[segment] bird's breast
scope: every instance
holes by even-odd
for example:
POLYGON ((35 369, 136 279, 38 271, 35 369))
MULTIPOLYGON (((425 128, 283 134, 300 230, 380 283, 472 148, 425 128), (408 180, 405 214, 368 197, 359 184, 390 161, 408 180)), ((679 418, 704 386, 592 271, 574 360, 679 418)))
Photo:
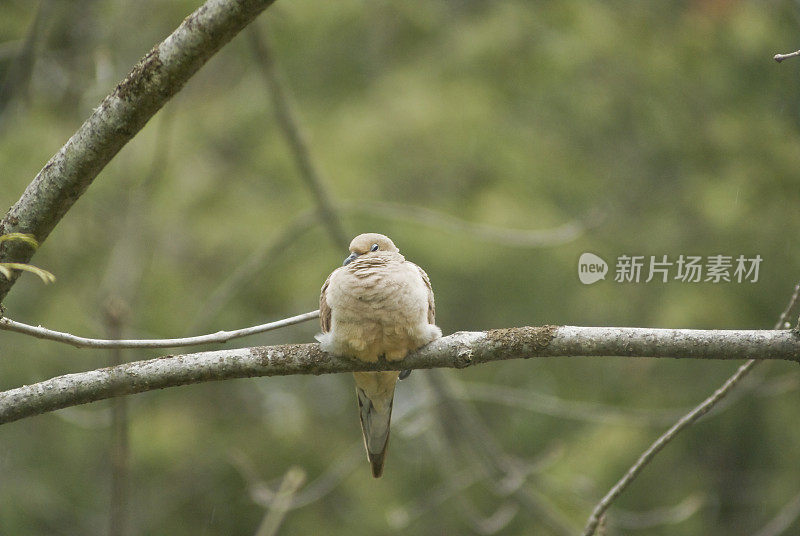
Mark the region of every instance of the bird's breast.
POLYGON ((427 307, 427 297, 420 276, 410 270, 406 263, 398 263, 378 269, 372 266, 370 270, 343 270, 337 277, 336 284, 330 284, 327 300, 333 314, 338 320, 367 321, 371 320, 388 324, 396 322, 406 322, 419 315, 422 306, 427 307))
POLYGON ((333 348, 344 354, 353 355, 358 358, 373 361, 383 354, 388 359, 401 359, 410 351, 435 338, 427 321, 428 291, 416 265, 405 262, 388 263, 377 265, 373 262, 361 264, 357 260, 333 273, 328 287, 326 299, 331 311, 331 337, 333 348))

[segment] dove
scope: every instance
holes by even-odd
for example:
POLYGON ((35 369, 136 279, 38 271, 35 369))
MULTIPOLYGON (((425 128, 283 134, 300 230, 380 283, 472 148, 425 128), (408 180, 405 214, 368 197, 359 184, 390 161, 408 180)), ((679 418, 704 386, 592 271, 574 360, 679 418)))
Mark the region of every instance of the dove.
MULTIPOLYGON (((355 237, 349 245, 349 253, 342 266, 333 271, 322 286, 320 297, 320 321, 322 333, 317 336, 321 349, 331 354, 374 363, 383 358, 389 361, 402 360, 406 355, 440 337, 443 333, 435 324, 434 296, 429 278, 423 269, 403 257, 391 239, 379 233, 365 233, 355 237)), ((382 475, 388 445, 394 392, 398 376, 405 378, 411 371, 388 371, 384 372, 355 372, 354 376, 363 437, 373 476, 377 478, 382 475)))

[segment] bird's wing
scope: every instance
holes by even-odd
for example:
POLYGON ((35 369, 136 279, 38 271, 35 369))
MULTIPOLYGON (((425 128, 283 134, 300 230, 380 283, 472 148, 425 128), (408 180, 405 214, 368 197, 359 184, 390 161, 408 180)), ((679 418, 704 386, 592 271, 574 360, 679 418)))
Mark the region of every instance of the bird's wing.
POLYGON ((329 332, 331 328, 331 310, 327 302, 326 295, 333 272, 326 280, 321 288, 319 309, 320 311, 320 323, 322 332, 325 333, 329 332))
POLYGON ((424 270, 420 267, 415 265, 419 271, 419 272, 427 290, 428 312, 427 318, 429 324, 435 324, 435 306, 434 295, 429 277, 424 270))

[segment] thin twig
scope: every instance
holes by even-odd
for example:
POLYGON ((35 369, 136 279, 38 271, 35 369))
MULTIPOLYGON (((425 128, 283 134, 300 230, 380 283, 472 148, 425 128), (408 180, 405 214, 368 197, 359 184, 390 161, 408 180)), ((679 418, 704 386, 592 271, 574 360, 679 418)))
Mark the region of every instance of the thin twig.
POLYGON ((581 236, 586 230, 597 226, 602 220, 604 215, 594 210, 584 221, 574 220, 555 228, 534 230, 506 228, 471 222, 437 211, 423 207, 387 202, 370 201, 369 203, 342 202, 337 205, 341 210, 354 213, 367 213, 382 218, 418 223, 457 234, 471 239, 485 241, 509 247, 534 248, 564 244, 581 236))
MULTIPOLYGON (((477 483, 487 476, 482 467, 473 464, 457 470, 451 462, 452 452, 442 453, 441 461, 442 465, 442 471, 447 473, 446 481, 428 490, 414 500, 390 510, 387 515, 388 522, 395 530, 406 530, 409 525, 430 511, 436 512, 443 503, 477 483)), ((563 449, 560 445, 548 449, 536 459, 526 463, 526 469, 531 473, 541 473, 563 455, 563 449)), ((430 405, 426 405, 425 411, 433 409, 430 405)), ((435 443, 434 447, 439 444, 435 443)))
POLYGON ((39 326, 33 326, 15 321, 8 318, 0 318, 0 329, 26 334, 37 338, 55 341, 81 348, 107 349, 116 348, 168 348, 192 346, 211 343, 223 343, 230 340, 281 328, 311 320, 319 316, 319 310, 306 313, 277 321, 231 331, 220 331, 215 333, 183 338, 167 339, 139 339, 127 340, 95 339, 82 337, 52 330, 39 326))
POLYGON ((278 489, 275 494, 271 503, 256 533, 256 536, 273 536, 277 533, 280 526, 291 507, 293 498, 306 479, 306 473, 301 467, 293 466, 286 473, 278 489))
POLYGON ((268 39, 263 36, 256 25, 251 25, 248 32, 252 48, 258 60, 259 65, 265 78, 272 100, 276 120, 288 144, 303 179, 311 191, 317 203, 318 209, 334 244, 338 247, 345 247, 350 241, 341 224, 324 181, 312 158, 295 112, 292 107, 281 76, 274 59, 268 39))
MULTIPOLYGON (((128 418, 127 397, 116 397, 111 400, 112 414, 111 441, 110 450, 111 474, 110 512, 109 521, 109 536, 125 536, 128 532, 128 487, 130 450, 128 430, 128 418)), ((123 322, 126 316, 127 306, 119 300, 109 299, 106 304, 104 313, 104 320, 109 336, 118 339, 121 335, 123 322)), ((122 350, 117 348, 111 350, 111 365, 116 366, 122 363, 122 350)))
POLYGON ((277 124, 287 143, 299 172, 316 201, 316 209, 312 212, 305 212, 298 215, 272 239, 236 268, 227 279, 219 285, 200 309, 199 315, 192 324, 192 330, 201 329, 256 271, 265 271, 268 263, 273 261, 278 254, 288 248, 300 235, 322 220, 335 247, 340 248, 349 243, 349 239, 342 226, 338 213, 331 200, 331 196, 320 171, 312 156, 287 90, 271 49, 269 39, 260 32, 256 24, 250 26, 248 33, 252 50, 264 76, 271 99, 277 124))
MULTIPOLYGON (((326 496, 360 465, 362 461, 364 448, 362 442, 356 442, 328 466, 324 472, 297 492, 293 498, 290 506, 291 510, 302 508, 319 500, 326 496)), ((275 493, 258 475, 251 460, 241 451, 233 450, 230 456, 230 461, 247 483, 252 501, 264 508, 268 508, 273 501, 275 493)))
MULTIPOLYGON (((438 511, 440 506, 457 494, 461 493, 480 480, 484 476, 479 468, 470 466, 455 472, 450 467, 444 469, 448 472, 448 481, 433 488, 423 490, 423 494, 417 499, 405 505, 392 508, 387 514, 387 521, 393 529, 402 532, 412 523, 430 511, 438 511)), ((453 453, 449 453, 442 458, 449 458, 453 453)))
POLYGON ((773 329, 783 329, 791 327, 787 322, 790 315, 800 299, 800 282, 794 286, 793 293, 786 307, 779 317, 773 329))
MULTIPOLYGON (((103 320, 110 340, 120 340, 126 326, 130 324, 130 312, 132 304, 139 294, 138 289, 143 269, 143 254, 149 230, 146 225, 147 204, 149 187, 163 176, 168 161, 170 133, 174 108, 167 108, 162 114, 158 127, 150 170, 146 175, 128 190, 128 202, 121 217, 122 223, 114 246, 110 251, 104 276, 99 286, 99 292, 102 302, 103 320)), ((111 478, 109 536, 125 536, 131 532, 130 503, 130 467, 131 450, 129 438, 129 416, 128 397, 121 396, 111 399, 111 429, 110 446, 111 478)), ((111 367, 124 363, 123 348, 111 348, 111 367)))
POLYGON ((297 509, 313 503, 321 499, 330 493, 348 476, 361 464, 364 456, 363 452, 364 448, 362 442, 358 442, 342 454, 331 466, 327 467, 326 471, 307 485, 294 496, 290 509, 297 509))
MULTIPOLYGON (((384 202, 357 203, 343 202, 335 205, 331 210, 367 214, 421 224, 456 233, 474 240, 489 241, 496 244, 513 247, 543 247, 561 244, 574 240, 583 234, 585 230, 597 224, 599 217, 591 217, 584 222, 574 221, 552 229, 534 230, 512 229, 472 223, 450 215, 422 207, 384 202)), ((208 298, 198 310, 197 316, 193 321, 189 331, 196 331, 204 328, 225 304, 257 273, 266 271, 269 264, 299 236, 319 222, 319 210, 299 214, 287 225, 261 247, 256 250, 210 293, 208 298)))
POLYGON ((784 60, 795 57, 800 56, 800 50, 797 50, 797 51, 785 54, 775 54, 773 57, 774 60, 779 63, 783 61, 784 60))
POLYGON ((444 436, 453 450, 458 445, 468 450, 477 461, 483 472, 493 485, 497 496, 510 497, 527 513, 540 521, 556 534, 570 535, 574 533, 574 529, 564 515, 542 497, 523 486, 532 471, 521 461, 507 454, 491 435, 471 407, 455 398, 451 387, 442 371, 434 370, 425 375, 439 402, 437 408, 442 414, 440 420, 444 430, 444 436))
POLYGON ((680 419, 645 450, 635 463, 626 473, 609 491, 596 506, 591 515, 583 532, 583 536, 593 536, 598 524, 613 501, 623 492, 660 450, 664 448, 674 437, 684 429, 695 422, 712 408, 720 400, 758 363, 754 360, 750 360, 739 368, 735 374, 731 377, 709 397, 680 419))
POLYGON ((316 212, 305 212, 299 215, 270 241, 258 250, 253 252, 248 259, 238 266, 211 294, 195 319, 192 323, 191 330, 201 329, 255 272, 266 269, 266 263, 273 261, 275 257, 297 239, 298 235, 309 229, 321 219, 326 225, 335 246, 342 247, 349 242, 322 176, 313 160, 295 112, 285 89, 285 84, 275 63, 269 40, 263 36, 256 25, 251 25, 249 32, 251 46, 264 76, 272 101, 277 124, 286 140, 302 178, 306 183, 317 203, 316 212))
POLYGON ((135 301, 139 295, 138 288, 150 249, 146 246, 151 240, 152 230, 148 225, 150 210, 150 201, 149 196, 153 185, 163 178, 167 165, 172 136, 171 132, 175 115, 175 105, 164 109, 159 115, 150 170, 141 178, 134 181, 125 188, 128 193, 127 203, 119 217, 120 225, 115 243, 110 249, 104 274, 98 286, 101 303, 113 295, 119 297, 131 307, 136 308, 135 301))
POLYGON ((511 407, 520 408, 551 416, 588 422, 629 426, 662 426, 673 422, 677 418, 685 413, 689 409, 652 409, 628 408, 564 399, 550 395, 546 395, 529 389, 475 382, 463 382, 463 388, 452 396, 466 400, 499 404, 511 407))
POLYGON ((319 220, 318 212, 306 211, 296 216, 270 239, 264 242, 261 247, 255 250, 240 264, 211 292, 206 300, 198 309, 198 313, 191 325, 189 331, 198 331, 204 329, 230 299, 258 273, 268 274, 271 263, 305 232, 312 228, 319 220))
MULTIPOLYGON (((204 63, 271 4, 273 0, 209 0, 187 17, 174 32, 145 55, 103 101, 94 109, 93 113, 41 170, 0 222, 0 233, 24 232, 33 234, 41 244, 108 163, 144 126, 159 109, 186 84, 204 63)), ((28 263, 35 250, 23 244, 5 243, 0 248, 0 262, 28 263)), ((0 302, 4 299, 18 277, 16 273, 9 279, 0 278, 0 302)))
POLYGON ((19 94, 24 97, 30 82, 37 53, 37 43, 45 40, 46 36, 43 31, 44 21, 53 9, 50 1, 41 1, 39 5, 36 14, 24 40, 19 47, 18 51, 8 67, 0 85, 0 127, 2 127, 6 116, 4 112, 11 100, 19 94))
POLYGON ((624 511, 616 508, 613 519, 608 521, 608 524, 616 528, 640 530, 653 528, 658 526, 679 524, 697 513, 704 506, 709 502, 707 497, 701 493, 693 493, 674 506, 659 507, 649 511, 624 511))
MULTIPOLYGON (((709 411, 732 390, 736 384, 746 376, 759 362, 755 359, 751 359, 745 363, 719 388, 709 397, 680 419, 654 442, 637 460, 621 479, 614 485, 595 507, 590 516, 584 529, 583 536, 590 536, 594 535, 606 512, 613 502, 633 481, 647 464, 654 458, 656 454, 680 432, 692 424, 709 411)), ((795 287, 787 306, 781 314, 775 325, 776 330, 784 326, 786 320, 798 301, 800 294, 800 282, 795 287)))
POLYGON ((772 520, 753 536, 778 536, 784 533, 800 516, 800 493, 798 493, 784 506, 772 520))

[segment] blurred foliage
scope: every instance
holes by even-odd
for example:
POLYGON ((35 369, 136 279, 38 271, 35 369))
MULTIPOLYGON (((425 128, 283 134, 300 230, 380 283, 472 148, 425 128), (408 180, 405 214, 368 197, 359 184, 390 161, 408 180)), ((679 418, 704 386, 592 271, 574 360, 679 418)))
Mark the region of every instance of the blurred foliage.
MULTIPOLYGON (((698 328, 770 328, 800 277, 800 187, 800 80, 797 59, 778 65, 770 57, 799 48, 800 5, 795 1, 695 0, 662 2, 442 1, 277 2, 256 24, 269 33, 311 149, 335 200, 359 204, 388 201, 433 209, 468 221, 516 229, 549 229, 600 212, 602 222, 572 242, 545 248, 512 248, 418 223, 347 210, 342 219, 349 234, 375 230, 390 235, 406 256, 426 268, 436 292, 438 322, 445 332, 550 323, 698 328), (619 255, 744 255, 764 258, 758 283, 616 283, 610 278, 586 287, 576 277, 577 258, 587 250, 611 261, 619 255)), ((514 493, 505 497, 486 468, 487 449, 493 442, 515 460, 542 464, 522 484, 578 530, 596 501, 669 423, 609 423, 553 415, 514 405, 469 400, 470 382, 584 403, 580 407, 675 415, 700 401, 733 372, 734 363, 579 358, 506 362, 445 375, 485 429, 485 442, 447 434, 424 371, 398 386, 392 444, 384 478, 374 481, 363 458, 351 378, 346 375, 243 380, 151 392, 130 398, 131 476, 131 534, 253 534, 265 513, 252 494, 258 480, 275 489, 288 469, 296 464, 308 472, 307 504, 287 513, 282 534, 379 534, 559 534, 514 493), (480 524, 511 503, 509 523, 480 524)), ((87 336, 104 336, 102 309, 110 295, 130 304, 126 337, 187 336, 214 289, 314 203, 273 120, 269 96, 248 40, 240 36, 223 49, 110 164, 37 252, 36 263, 59 275, 58 284, 45 287, 25 274, 4 303, 9 317, 87 336)), ((0 18, 0 167, 3 171, 0 203, 11 206, 38 171, 137 60, 200 4, 196 1, 7 0, 0 18)), ((795 425, 800 373, 792 364, 761 365, 749 385, 667 447, 610 510, 608 534, 753 534, 796 495, 800 478, 800 431, 795 425), (697 496, 697 508, 669 523, 638 529, 628 527, 646 513, 680 504, 697 496)), ((109 403, 101 402, 4 425, 0 437, 0 530, 7 534, 103 533, 109 521, 109 403)), ((334 244, 319 225, 299 233, 197 330, 210 331, 251 325, 315 309, 320 285, 346 254, 347 244, 334 244)), ((3 389, 108 364, 108 355, 0 332, 0 376, 3 389)), ((318 327, 308 324, 258 336, 241 344, 310 342, 318 327)), ((160 355, 156 352, 127 352, 129 361, 160 355)))

